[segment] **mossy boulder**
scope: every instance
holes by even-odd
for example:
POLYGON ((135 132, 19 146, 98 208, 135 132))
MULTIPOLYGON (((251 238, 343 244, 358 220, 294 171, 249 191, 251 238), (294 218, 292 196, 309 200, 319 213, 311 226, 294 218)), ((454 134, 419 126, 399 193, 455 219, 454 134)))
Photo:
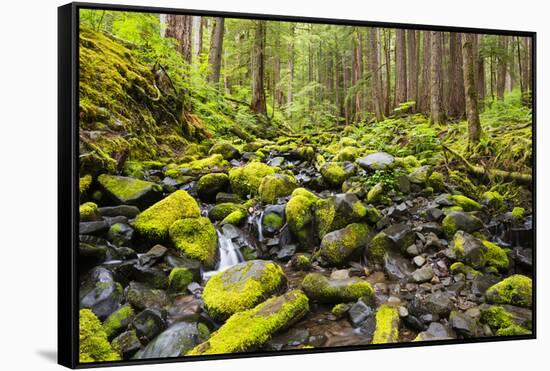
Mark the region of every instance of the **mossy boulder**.
POLYGON ((246 211, 246 207, 240 204, 229 202, 225 202, 217 204, 210 210, 208 215, 211 220, 216 221, 220 221, 222 220, 232 213, 239 210, 246 211))
POLYGON ((210 332, 207 326, 200 322, 191 322, 183 321, 172 325, 157 336, 135 355, 134 359, 144 359, 174 357, 182 357, 189 351, 199 344, 207 340, 210 336, 210 332))
POLYGON ((482 194, 481 200, 483 204, 497 211, 502 210, 505 208, 505 204, 504 197, 499 193, 495 191, 487 191, 482 194))
POLYGON ((208 218, 202 217, 196 218, 188 218, 179 220, 175 222, 170 226, 169 231, 170 240, 175 247, 183 252, 190 258, 201 261, 206 267, 213 268, 215 262, 217 247, 217 233, 215 227, 208 218))
POLYGON ((247 211, 244 209, 239 209, 234 211, 225 217, 220 223, 220 225, 229 224, 236 225, 234 226, 239 226, 248 215, 247 211))
POLYGON ((420 185, 424 185, 426 184, 428 180, 432 170, 429 166, 424 165, 419 167, 408 174, 408 177, 411 183, 417 184, 420 185))
POLYGON ((350 161, 352 162, 356 160, 356 159, 360 154, 358 148, 357 148, 349 146, 341 149, 338 153, 335 158, 335 161, 343 162, 344 161, 350 161))
POLYGON ((111 339, 123 332, 131 322, 135 314, 135 313, 131 305, 127 304, 118 309, 109 316, 103 323, 103 328, 108 338, 111 339))
POLYGON ((80 309, 79 314, 79 363, 85 363, 96 362, 115 361, 120 360, 120 356, 111 346, 108 340, 107 335, 101 324, 101 323, 91 310, 87 309, 80 309))
POLYGON ((92 176, 88 174, 81 177, 79 179, 79 194, 80 198, 82 198, 86 196, 89 190, 92 183, 92 176))
POLYGON ((452 238, 457 231, 460 230, 470 233, 477 231, 483 227, 483 223, 480 219, 475 216, 463 211, 449 211, 442 222, 442 227, 445 234, 448 238, 452 238))
POLYGON ((526 276, 517 274, 508 277, 487 289, 485 295, 488 302, 495 304, 509 304, 524 307, 532 307, 532 279, 526 276))
POLYGON ((453 202, 458 206, 459 206, 463 209, 462 210, 469 212, 470 211, 477 211, 482 209, 482 205, 470 198, 462 195, 451 195, 450 197, 453 202))
POLYGON ((268 204, 272 204, 276 202, 278 198, 290 195, 295 188, 297 187, 296 182, 293 176, 285 174, 272 174, 264 177, 261 181, 259 188, 259 196, 261 201, 268 204))
POLYGON ((152 241, 157 242, 165 240, 168 236, 168 232, 171 225, 176 221, 185 218, 196 218, 200 216, 200 210, 198 205, 194 198, 189 195, 185 190, 178 190, 152 206, 145 210, 136 217, 134 226, 140 235, 152 241))
POLYGON ((315 237, 314 224, 314 206, 319 198, 310 192, 302 188, 297 188, 292 194, 291 198, 286 205, 285 209, 285 213, 290 231, 297 239, 302 246, 308 246, 313 242, 315 237))
POLYGON ((396 308, 386 304, 382 304, 377 310, 375 319, 376 323, 375 331, 373 337, 372 344, 381 344, 394 343, 398 342, 398 332, 400 320, 399 313, 396 308))
POLYGON ((381 183, 377 183, 368 191, 367 196, 367 202, 370 203, 375 203, 379 202, 382 198, 384 190, 383 184, 381 183))
POLYGON ((174 267, 170 272, 168 279, 169 289, 175 292, 184 292, 187 290, 187 286, 193 281, 193 272, 187 268, 183 267, 174 267))
POLYGON ((97 204, 96 204, 92 202, 87 202, 79 206, 79 217, 81 222, 97 221, 101 220, 101 217, 97 204))
POLYGON ((486 258, 486 262, 487 266, 495 267, 499 270, 503 271, 509 269, 509 260, 506 251, 499 246, 489 241, 485 240, 481 242, 483 243, 487 249, 486 258))
POLYGON ((142 208, 147 207, 160 200, 162 196, 162 186, 154 183, 132 178, 105 174, 101 174, 97 180, 101 190, 117 204, 124 204, 133 205, 142 208))
POLYGON ((375 235, 369 242, 366 249, 368 259, 379 264, 383 264, 386 256, 391 249, 400 253, 405 253, 408 247, 415 243, 415 234, 412 230, 411 227, 406 224, 398 223, 387 228, 375 235))
POLYGON ((229 172, 229 177, 231 188, 235 193, 244 198, 257 195, 262 180, 265 176, 275 174, 277 169, 275 168, 260 162, 252 162, 242 167, 232 168, 229 172))
POLYGON ((368 225, 359 223, 353 223, 342 229, 331 232, 325 235, 322 240, 318 254, 322 258, 323 262, 329 265, 341 265, 350 259, 355 254, 359 254, 367 245, 372 237, 372 233, 368 225))
POLYGON ((524 218, 526 212, 524 208, 520 207, 514 207, 511 213, 513 219, 518 220, 520 220, 524 218))
POLYGON ((330 279, 319 273, 309 273, 304 278, 301 285, 302 289, 310 299, 318 301, 322 303, 333 303, 352 302, 362 297, 367 297, 371 300, 375 292, 370 283, 357 277, 346 278, 342 279, 330 279))
POLYGON ((219 141, 213 145, 209 151, 209 155, 218 154, 222 155, 222 156, 225 160, 229 160, 239 158, 240 154, 237 148, 236 148, 230 143, 226 141, 219 141))
POLYGON ((461 262, 455 262, 449 267, 453 275, 461 274, 465 277, 469 279, 473 279, 477 276, 479 276, 483 274, 479 271, 461 262))
POLYGON ((332 197, 324 199, 319 199, 315 204, 315 217, 317 224, 318 235, 320 239, 326 234, 335 230, 343 228, 349 224, 364 221, 367 214, 367 208, 354 193, 345 193, 336 195, 332 197))
POLYGON ((487 261, 487 247, 477 238, 463 231, 456 232, 450 245, 450 251, 456 260, 478 269, 484 267, 487 261))
POLYGON ((243 311, 252 308, 262 301, 278 292, 285 284, 286 278, 280 266, 273 262, 260 260, 254 260, 241 263, 215 275, 208 280, 204 289, 203 296, 205 307, 211 317, 217 320, 224 320, 237 312, 243 311))
POLYGON ((215 199, 217 193, 222 192, 226 190, 229 184, 229 178, 227 174, 223 173, 210 173, 212 174, 207 174, 201 177, 197 183, 197 193, 201 199, 207 201, 211 201, 215 199))
POLYGON ((431 173, 426 182, 427 186, 431 187, 437 192, 443 191, 445 189, 444 178, 443 174, 440 173, 436 171, 435 171, 431 173))
POLYGON ((481 317, 480 318, 481 322, 490 326, 493 331, 495 331, 497 336, 526 335, 531 334, 532 320, 532 314, 529 310, 508 305, 489 305, 485 304, 480 306, 481 317))
POLYGON ((280 296, 274 297, 250 309, 233 314, 207 341, 199 345, 186 355, 225 354, 252 351, 258 349, 275 334, 288 327, 302 318, 309 310, 309 302, 307 297, 301 290, 292 290, 280 296))
POLYGON ((320 169, 320 172, 323 178, 329 186, 336 188, 341 187, 345 180, 346 180, 355 174, 356 170, 355 165, 348 161, 344 162, 327 162, 322 165, 320 169))

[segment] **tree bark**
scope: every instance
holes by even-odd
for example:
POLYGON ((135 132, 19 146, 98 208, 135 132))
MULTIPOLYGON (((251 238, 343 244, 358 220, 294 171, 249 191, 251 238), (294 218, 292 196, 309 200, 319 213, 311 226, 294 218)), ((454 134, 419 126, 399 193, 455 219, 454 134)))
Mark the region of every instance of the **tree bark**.
POLYGON ((430 62, 431 66, 431 98, 430 103, 431 119, 432 123, 438 124, 443 122, 443 113, 441 108, 442 100, 442 83, 441 79, 442 75, 442 32, 432 31, 431 34, 431 58, 430 62))
POLYGON ((484 59, 480 52, 483 46, 483 42, 482 35, 477 34, 474 40, 473 49, 475 64, 476 86, 478 97, 478 103, 481 108, 485 97, 486 93, 486 89, 485 68, 484 59))
POLYGON ((465 111, 465 97, 463 73, 462 41, 460 33, 451 32, 449 39, 449 61, 448 65, 449 87, 449 100, 448 113, 451 118, 456 119, 460 119, 464 117, 465 111))
POLYGON ((202 17, 198 16, 193 16, 192 22, 193 34, 193 55, 198 63, 199 61, 199 57, 202 52, 203 44, 202 46, 203 32, 202 21, 202 17))
POLYGON ((386 78, 384 84, 384 114, 389 117, 391 102, 390 103, 391 92, 391 59, 390 55, 391 43, 391 37, 390 30, 386 30, 382 29, 385 41, 384 44, 384 52, 385 66, 386 78))
POLYGON ((371 27, 367 29, 368 45, 368 63, 371 76, 371 98, 373 105, 375 116, 377 121, 381 121, 384 117, 383 114, 380 73, 379 71, 378 48, 378 28, 371 27))
POLYGON ((481 133, 481 128, 478 109, 478 102, 477 91, 475 85, 475 79, 473 45, 474 39, 476 36, 473 34, 464 34, 463 41, 463 67, 464 73, 465 95, 467 115, 469 148, 478 143, 481 133))
MULTIPOLYGON (((407 91, 408 101, 413 101, 418 103, 418 64, 417 47, 416 30, 407 30, 407 72, 408 82, 407 91)), ((415 108, 413 111, 417 109, 415 104, 415 108)))
POLYGON ((431 91, 431 32, 427 31, 422 31, 423 43, 423 58, 421 78, 421 92, 419 95, 419 103, 417 107, 419 107, 419 111, 429 116, 431 109, 430 93, 431 91))
POLYGON ((165 36, 173 38, 177 40, 177 49, 187 63, 191 65, 192 59, 192 16, 187 16, 168 14, 166 18, 167 26, 165 36))
POLYGON ((291 118, 291 112, 293 100, 293 92, 294 70, 294 40, 295 24, 290 22, 290 41, 288 47, 288 54, 289 54, 288 58, 289 80, 287 94, 287 116, 291 118))
POLYGON ((396 32, 396 106, 407 101, 407 70, 406 47, 406 43, 405 30, 401 29, 397 29, 396 32))
POLYGON ((499 53, 497 57, 497 71, 496 82, 497 100, 503 100, 505 91, 506 84, 507 62, 507 51, 508 37, 501 35, 499 38, 498 46, 499 48, 499 53))
POLYGON ((254 42, 252 53, 252 96, 251 107, 252 111, 258 114, 266 114, 266 98, 264 88, 264 71, 265 47, 266 25, 266 21, 260 20, 256 22, 254 42))
POLYGON ((215 18, 215 24, 212 33, 211 41, 211 45, 209 53, 209 64, 211 68, 211 72, 209 76, 209 81, 215 85, 219 85, 221 67, 224 32, 224 17, 215 18))

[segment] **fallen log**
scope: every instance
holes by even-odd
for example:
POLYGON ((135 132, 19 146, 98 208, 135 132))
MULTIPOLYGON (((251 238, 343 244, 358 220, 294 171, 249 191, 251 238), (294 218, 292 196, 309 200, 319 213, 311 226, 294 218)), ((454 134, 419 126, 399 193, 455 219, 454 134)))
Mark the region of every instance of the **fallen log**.
POLYGON ((461 161, 466 167, 469 173, 473 175, 480 176, 485 176, 496 177, 511 181, 515 181, 522 184, 532 187, 532 175, 518 172, 511 172, 498 169, 487 169, 483 167, 474 165, 469 162, 466 158, 457 152, 442 144, 443 149, 451 154, 461 161))

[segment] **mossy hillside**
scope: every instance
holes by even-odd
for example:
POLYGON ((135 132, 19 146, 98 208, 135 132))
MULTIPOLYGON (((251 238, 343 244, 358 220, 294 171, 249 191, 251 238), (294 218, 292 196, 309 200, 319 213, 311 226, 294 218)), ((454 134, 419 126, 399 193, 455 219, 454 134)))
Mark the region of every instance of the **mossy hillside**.
POLYGON ((215 263, 218 239, 216 229, 209 219, 204 217, 188 218, 175 221, 169 228, 169 236, 172 243, 175 247, 183 252, 190 258, 201 261, 206 267, 213 268, 215 263))
POLYGON ((103 328, 108 338, 110 339, 117 335, 126 329, 135 315, 135 313, 131 305, 127 304, 118 309, 106 318, 103 324, 103 328))
POLYGON ((196 201, 186 191, 178 190, 145 210, 136 217, 134 226, 141 235, 153 241, 164 241, 168 236, 168 232, 171 225, 176 221, 185 218, 196 218, 200 216, 200 210, 196 201))
POLYGON ((252 308, 259 303, 280 290, 286 282, 286 278, 280 266, 273 262, 257 260, 253 260, 247 262, 238 264, 226 270, 215 275, 209 279, 204 288, 203 297, 205 308, 212 317, 218 320, 222 320, 226 319, 237 312, 252 308))
POLYGON ((378 309, 376 313, 376 324, 375 331, 373 337, 372 344, 379 344, 396 343, 398 339, 399 319, 400 321, 399 314, 397 308, 390 306, 386 304, 382 304, 378 309))
POLYGON ((100 321, 90 309, 81 309, 79 312, 79 362, 82 363, 97 362, 112 361, 116 361, 121 359, 119 354, 112 348, 108 340, 107 335, 102 326, 100 321))
POLYGON ((272 298, 258 305, 252 309, 235 313, 204 343, 200 344, 186 355, 197 355, 236 353, 257 350, 275 334, 303 317, 309 310, 309 302, 307 296, 299 290, 294 290, 277 297, 272 298))
POLYGON ((229 179, 232 190, 240 196, 244 198, 257 195, 263 177, 276 173, 277 169, 263 163, 257 162, 252 162, 242 167, 232 168, 229 172, 229 179))
POLYGON ((274 174, 265 176, 261 181, 258 191, 259 191, 259 197, 261 201, 268 204, 272 204, 276 202, 278 198, 290 195, 295 188, 297 187, 296 182, 293 176, 285 174, 274 174))
POLYGON ((532 282, 531 278, 519 274, 515 274, 506 278, 487 289, 485 295, 488 302, 495 304, 510 304, 525 307, 532 307, 532 282))
POLYGON ((304 278, 301 285, 302 289, 309 298, 324 303, 332 303, 351 302, 363 297, 373 298, 374 291, 370 283, 355 277, 348 279, 344 279, 332 280, 319 273, 309 273, 304 278))

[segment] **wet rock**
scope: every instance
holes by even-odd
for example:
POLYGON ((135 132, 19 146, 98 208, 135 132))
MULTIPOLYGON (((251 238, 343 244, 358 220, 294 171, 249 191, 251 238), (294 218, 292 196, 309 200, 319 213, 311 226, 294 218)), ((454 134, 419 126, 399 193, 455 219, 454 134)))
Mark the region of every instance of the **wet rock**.
POLYGON ((393 251, 389 251, 385 256, 384 261, 384 270, 390 279, 396 281, 408 281, 410 277, 414 270, 414 267, 411 263, 409 259, 405 258, 399 253, 393 251))
POLYGON ((479 336, 479 325, 476 320, 463 313, 456 311, 451 311, 449 318, 450 327, 458 333, 466 337, 474 337, 479 336))
POLYGON ((411 278, 413 282, 417 283, 421 283, 430 281, 434 276, 434 273, 432 267, 428 264, 423 267, 416 270, 411 274, 411 278))
POLYGON ((114 339, 113 339, 112 343, 113 349, 122 355, 123 359, 127 359, 133 356, 141 347, 141 343, 138 338, 136 334, 135 330, 130 330, 124 332, 114 339))
POLYGON ((323 262, 329 265, 341 265, 349 259, 355 254, 359 254, 363 248, 367 245, 371 237, 371 231, 367 224, 354 223, 349 225, 345 228, 328 233, 322 239, 319 251, 319 255, 323 260, 323 262))
POLYGON ((197 188, 196 188, 198 196, 203 200, 210 201, 215 199, 218 193, 226 190, 229 184, 229 178, 227 174, 223 173, 210 173, 202 176, 197 183, 197 188))
POLYGON ((127 300, 133 307, 141 310, 149 308, 162 309, 170 304, 170 299, 166 291, 158 289, 153 289, 144 284, 135 282, 131 282, 126 290, 126 296, 127 300))
POLYGON ((109 229, 109 225, 107 222, 103 221, 92 221, 90 222, 80 222, 79 225, 79 234, 90 235, 100 235, 108 231, 109 229))
POLYGON ((415 341, 426 341, 441 340, 454 339, 456 336, 452 330, 445 326, 437 322, 432 322, 429 326, 427 330, 419 333, 415 339, 415 341))
POLYGON ((134 229, 127 224, 119 223, 112 224, 108 232, 107 237, 111 242, 117 246, 121 246, 126 245, 132 240, 134 233, 134 229))
POLYGON ((129 219, 133 219, 138 215, 140 211, 138 207, 130 205, 119 205, 117 206, 108 206, 99 208, 99 213, 104 217, 110 217, 123 216, 129 219))
POLYGON ((447 215, 443 220, 442 225, 443 230, 447 237, 451 238, 459 229, 467 233, 472 233, 482 228, 484 223, 476 217, 468 213, 461 211, 450 211, 447 215))
POLYGON ((97 267, 91 271, 89 275, 82 281, 79 292, 80 304, 80 308, 89 308, 99 319, 103 320, 118 308, 123 298, 123 291, 122 287, 119 283, 114 281, 112 273, 108 270, 102 267, 97 267))
POLYGON ((477 238, 463 231, 459 231, 455 233, 453 240, 450 245, 450 252, 455 259, 477 269, 482 268, 485 264, 487 260, 487 247, 477 238))
POLYGON ((359 166, 366 170, 374 171, 377 170, 382 170, 391 167, 395 161, 394 157, 387 153, 383 152, 377 152, 358 159, 357 162, 359 166))
POLYGON ((348 312, 349 319, 351 323, 355 326, 357 326, 370 317, 374 317, 375 310, 372 306, 368 304, 361 298, 351 306, 348 312))
POLYGON ((344 162, 327 162, 320 168, 320 172, 324 180, 332 187, 336 188, 341 187, 342 183, 349 178, 354 175, 356 171, 356 166, 351 162, 348 161, 344 162))
POLYGON ((166 273, 161 269, 155 267, 151 267, 138 265, 134 265, 132 273, 132 277, 135 281, 147 284, 149 287, 157 289, 165 289, 168 285, 168 281, 166 273))
POLYGON ((108 249, 106 245, 100 245, 91 243, 87 243, 82 241, 79 244, 79 255, 78 253, 79 261, 84 264, 88 264, 93 265, 94 263, 98 263, 104 261, 106 257, 108 249))
POLYGON ((310 336, 309 330, 302 328, 292 328, 287 331, 279 335, 277 335, 268 341, 264 347, 265 350, 279 351, 283 349, 291 349, 307 343, 310 336))
POLYGON ((319 273, 308 273, 302 282, 302 288, 309 298, 324 303, 338 303, 354 301, 363 296, 372 298, 374 291, 370 283, 357 277, 353 277, 346 279, 329 279, 319 273))
POLYGON ((272 236, 279 231, 286 221, 285 218, 285 205, 268 205, 264 210, 261 221, 262 228, 264 235, 268 236, 272 236))
POLYGON ((147 343, 153 339, 154 337, 165 329, 166 325, 163 315, 159 310, 155 309, 146 309, 136 315, 131 324, 132 328, 136 331, 136 334, 142 343, 147 343))
POLYGON ((97 179, 99 185, 102 192, 119 205, 132 205, 141 208, 145 208, 160 200, 162 196, 162 187, 154 183, 132 178, 112 175, 102 174, 97 179))
POLYGON ((140 265, 145 266, 151 266, 155 264, 162 259, 168 250, 166 247, 156 244, 158 245, 153 246, 150 250, 140 256, 138 260, 140 265))

